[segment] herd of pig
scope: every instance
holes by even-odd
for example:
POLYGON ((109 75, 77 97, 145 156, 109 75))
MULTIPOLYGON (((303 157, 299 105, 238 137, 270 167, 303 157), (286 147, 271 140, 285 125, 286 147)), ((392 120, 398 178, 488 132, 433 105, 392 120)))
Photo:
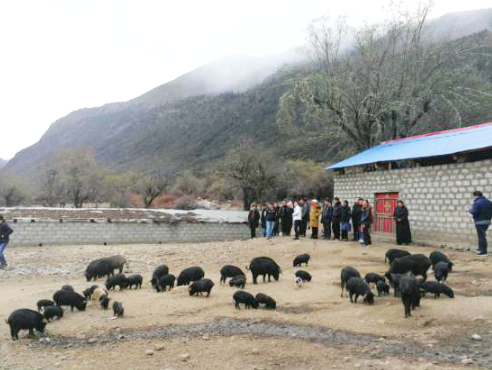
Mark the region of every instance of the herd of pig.
MULTIPOLYGON (((371 290, 371 284, 376 286, 379 297, 389 294, 391 285, 395 297, 401 297, 405 311, 405 317, 411 316, 411 310, 419 306, 421 297, 428 293, 434 294, 437 299, 442 293, 453 299, 454 294, 451 288, 444 283, 452 269, 453 264, 446 255, 438 251, 432 252, 429 257, 422 254, 411 254, 405 250, 389 249, 385 256, 385 262, 389 262, 390 268, 383 276, 376 273, 368 273, 363 280, 360 274, 355 268, 348 266, 343 268, 341 272, 342 297, 345 288, 348 292, 351 302, 356 303, 359 296, 363 297, 363 302, 372 306, 375 296, 371 290), (427 281, 427 272, 432 264, 436 282, 427 281), (417 279, 416 275, 421 275, 422 279, 417 279)), ((118 255, 93 261, 86 267, 85 276, 88 282, 106 277, 105 286, 92 285, 83 291, 83 295, 76 293, 72 286, 66 285, 53 294, 53 300, 44 299, 37 302, 37 311, 29 309, 19 309, 12 312, 6 322, 10 327, 12 340, 18 340, 19 330, 28 330, 31 336, 35 330, 43 333, 47 323, 53 319, 61 319, 63 315, 63 306, 80 311, 85 311, 88 301, 99 304, 103 310, 108 309, 110 301, 109 292, 117 287, 121 290, 136 288, 142 288, 143 277, 139 275, 125 276, 122 271, 127 262, 125 257, 118 255)), ((195 266, 183 270, 177 278, 169 272, 168 266, 160 265, 154 270, 150 283, 158 293, 173 289, 176 281, 178 286, 187 286, 190 296, 207 294, 209 296, 214 285, 213 281, 204 277, 205 273, 201 267, 195 266)), ((263 276, 263 282, 271 282, 272 277, 278 282, 282 269, 271 257, 255 257, 246 268, 252 275, 253 283, 257 284, 258 277, 263 276)), ((267 309, 276 309, 276 300, 265 294, 259 293, 255 296, 243 290, 238 290, 233 295, 233 302, 236 309, 240 309, 240 303, 247 307, 256 309, 262 305, 267 309)), ((220 271, 220 283, 224 285, 229 278, 229 286, 244 289, 246 284, 246 275, 238 266, 224 265, 220 271)), ((295 286, 299 288, 305 283, 311 281, 312 277, 307 271, 299 270, 295 274, 295 286)), ((304 264, 307 268, 310 258, 310 254, 301 254, 294 259, 293 266, 298 268, 304 264)), ((124 317, 124 309, 121 302, 114 301, 112 306, 115 317, 124 317)))
POLYGON ((413 309, 420 306, 421 297, 428 293, 434 294, 434 298, 439 298, 443 294, 454 299, 454 292, 445 282, 454 265, 445 254, 439 251, 433 251, 429 257, 422 254, 411 254, 407 251, 396 249, 391 249, 386 252, 385 262, 389 262, 390 268, 383 276, 376 273, 368 273, 363 280, 360 274, 355 268, 350 266, 344 267, 341 272, 341 279, 342 297, 345 288, 349 293, 350 301, 356 303, 359 296, 363 297, 363 302, 370 305, 374 303, 374 295, 371 291, 370 284, 376 285, 378 296, 389 295, 390 286, 394 289, 394 296, 401 298, 404 308, 405 318, 410 317, 413 309), (432 264, 433 270, 436 281, 427 281, 427 272, 432 264), (423 278, 416 278, 419 274, 423 278), (385 282, 387 278, 390 285, 385 282))

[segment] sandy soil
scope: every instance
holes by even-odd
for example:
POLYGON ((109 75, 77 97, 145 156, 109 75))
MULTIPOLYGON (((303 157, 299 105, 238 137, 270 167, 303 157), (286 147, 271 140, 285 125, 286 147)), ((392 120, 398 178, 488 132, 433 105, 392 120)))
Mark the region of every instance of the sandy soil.
MULTIPOLYGON (((8 249, 7 257, 13 267, 7 271, 0 271, 0 319, 4 320, 15 308, 34 308, 37 300, 50 297, 64 284, 71 284, 80 292, 89 285, 82 276, 89 260, 122 252, 130 262, 127 273, 142 273, 146 282, 142 290, 111 293, 111 298, 122 302, 125 308, 125 319, 112 320, 112 311, 104 311, 95 305, 89 305, 85 312, 65 312, 64 319, 49 324, 44 338, 28 338, 24 331, 19 342, 11 342, 7 324, 0 332, 0 369, 48 369, 53 368, 84 369, 98 363, 97 358, 105 357, 105 369, 139 368, 200 369, 287 369, 352 368, 406 369, 410 360, 414 369, 436 367, 449 369, 463 367, 462 360, 469 357, 473 362, 470 366, 492 367, 492 334, 492 259, 475 257, 470 252, 444 251, 457 264, 447 282, 455 290, 456 298, 424 299, 412 319, 404 319, 402 301, 391 296, 377 299, 374 306, 350 303, 347 297, 340 298, 340 269, 349 264, 364 274, 370 272, 384 273, 388 268, 384 263, 384 252, 393 245, 381 243, 366 249, 355 243, 304 240, 296 243, 289 238, 278 238, 271 241, 258 240, 198 244, 64 247, 28 247, 8 249), (252 293, 264 292, 277 300, 277 311, 234 309, 231 296, 237 289, 219 285, 220 267, 225 264, 234 264, 244 269, 250 259, 265 254, 275 259, 284 270, 278 282, 245 286, 252 293), (176 276, 185 267, 199 264, 216 284, 209 298, 190 297, 184 288, 164 293, 154 292, 148 282, 156 265, 166 263, 176 276), (296 290, 294 284, 293 257, 302 253, 311 253, 312 259, 307 269, 313 276, 313 281, 296 290), (475 332, 483 338, 479 342, 470 338, 475 332), (146 350, 154 350, 153 355, 145 354, 146 350)), ((405 248, 412 252, 429 254, 433 249, 414 246, 405 248)))

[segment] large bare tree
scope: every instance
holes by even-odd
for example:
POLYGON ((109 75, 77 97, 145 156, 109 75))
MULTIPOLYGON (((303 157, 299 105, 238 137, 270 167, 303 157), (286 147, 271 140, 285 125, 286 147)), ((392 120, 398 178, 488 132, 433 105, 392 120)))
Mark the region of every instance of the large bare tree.
POLYGON ((245 210, 249 210, 251 203, 265 200, 265 197, 269 191, 274 190, 276 185, 277 177, 273 169, 272 163, 273 155, 269 155, 265 150, 260 148, 249 142, 242 144, 237 148, 229 152, 225 161, 225 173, 232 181, 238 185, 242 192, 243 206, 245 210))
POLYGON ((492 109, 490 85, 481 78, 473 67, 473 62, 487 51, 487 43, 432 42, 425 30, 431 3, 407 11, 397 8, 391 8, 389 20, 380 24, 363 27, 358 31, 350 30, 344 17, 330 23, 325 17, 310 24, 308 38, 309 44, 307 49, 312 59, 312 68, 293 81, 293 88, 281 98, 277 121, 287 132, 295 135, 311 132, 333 138, 337 136, 348 138, 355 150, 366 149, 384 140, 400 138, 426 129, 430 113, 453 112, 446 119, 451 118, 455 127, 463 125, 462 116, 471 107, 477 109, 485 104, 492 109), (294 119, 296 104, 300 100, 306 108, 305 119, 300 123, 294 119))
POLYGON ((169 185, 169 180, 167 174, 151 174, 142 176, 136 183, 135 190, 139 195, 144 204, 145 208, 150 208, 157 197, 161 195, 168 189, 169 185))
POLYGON ((53 206, 59 204, 72 203, 75 208, 79 208, 83 207, 84 203, 92 201, 99 201, 103 191, 103 185, 102 181, 105 175, 105 171, 97 162, 94 153, 88 149, 84 148, 71 149, 58 153, 51 158, 44 167, 41 176, 41 199, 46 205, 53 206))

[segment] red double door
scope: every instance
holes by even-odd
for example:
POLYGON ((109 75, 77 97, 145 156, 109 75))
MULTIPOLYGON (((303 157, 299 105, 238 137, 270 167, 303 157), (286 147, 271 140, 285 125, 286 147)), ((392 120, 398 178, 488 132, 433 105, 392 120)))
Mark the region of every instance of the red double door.
POLYGON ((395 192, 390 193, 376 193, 375 196, 376 200, 375 207, 375 214, 374 231, 377 232, 389 234, 393 234, 395 231, 395 222, 393 218, 394 213, 398 199, 399 193, 395 192))

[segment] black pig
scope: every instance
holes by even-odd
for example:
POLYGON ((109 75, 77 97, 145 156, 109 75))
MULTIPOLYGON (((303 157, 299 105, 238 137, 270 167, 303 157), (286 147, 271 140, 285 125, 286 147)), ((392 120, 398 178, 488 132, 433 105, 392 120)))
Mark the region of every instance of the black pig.
POLYGON ((77 293, 69 291, 64 291, 60 290, 55 293, 53 297, 54 302, 58 306, 70 306, 72 312, 74 307, 81 311, 85 311, 87 303, 87 301, 84 297, 77 293))
POLYGON ((346 284, 346 288, 349 293, 350 301, 353 303, 357 303, 358 296, 364 296, 364 303, 371 305, 374 304, 374 295, 371 291, 369 285, 363 280, 359 277, 351 277, 346 284))
POLYGON ((267 309, 276 309, 276 302, 274 299, 267 295, 262 293, 258 293, 255 298, 259 305, 262 304, 264 304, 267 309))
POLYGON ((389 271, 384 275, 388 278, 388 274, 404 274, 411 271, 413 275, 421 275, 425 281, 427 278, 427 271, 431 265, 431 262, 429 258, 422 254, 416 254, 414 255, 410 255, 399 258, 394 259, 390 266, 389 271))
POLYGON ((239 288, 244 289, 246 282, 246 277, 243 275, 239 275, 234 277, 229 281, 229 285, 232 287, 236 287, 239 288))
POLYGON ((341 297, 343 297, 344 289, 349 279, 353 277, 357 277, 360 278, 361 276, 359 272, 354 268, 350 266, 345 266, 341 271, 341 287, 342 291, 341 293, 341 297))
POLYGON ((220 272, 221 276, 220 283, 225 285, 227 277, 228 278, 233 278, 241 275, 245 276, 245 273, 238 267, 231 265, 226 265, 221 268, 220 272))
POLYGON ((34 335, 34 329, 43 334, 47 321, 39 312, 33 310, 27 309, 18 309, 10 314, 9 318, 5 322, 10 326, 11 336, 14 341, 19 339, 18 334, 20 330, 29 330, 29 335, 34 335))
POLYGON ((105 294, 106 295, 102 295, 99 299, 100 304, 103 309, 106 310, 108 309, 109 303, 111 299, 105 294))
POLYGON ((175 280, 176 280, 175 276, 171 274, 167 274, 159 278, 157 283, 155 287, 158 293, 159 292, 163 291, 165 292, 167 287, 169 287, 169 291, 170 290, 174 288, 175 280))
POLYGON ((450 298, 454 298, 454 293, 452 289, 448 286, 437 282, 433 282, 429 281, 422 284, 422 288, 426 293, 430 293, 434 294, 434 298, 436 299, 440 297, 440 294, 444 294, 450 298))
POLYGON ((398 249, 391 249, 387 251, 385 255, 385 262, 389 262, 390 265, 392 263, 394 259, 410 255, 411 254, 407 251, 398 249))
POLYGON ((177 286, 189 285, 189 284, 193 282, 198 281, 203 278, 205 274, 204 270, 201 267, 195 266, 183 270, 178 277, 177 282, 177 286))
POLYGON ((52 300, 42 299, 44 300, 40 300, 37 302, 37 306, 39 313, 45 307, 54 306, 55 304, 52 300))
POLYGON ((169 274, 169 269, 167 265, 160 265, 154 270, 151 281, 152 286, 159 292, 161 290, 157 289, 157 284, 159 280, 161 277, 166 275, 169 274))
POLYGON ((123 317, 124 315, 124 309, 122 303, 115 301, 113 304, 113 308, 114 316, 117 317, 123 317))
POLYGON ((310 282, 312 279, 312 275, 307 272, 302 270, 298 270, 297 272, 296 270, 295 276, 300 278, 304 281, 310 282))
POLYGON ((254 296, 251 294, 247 292, 243 291, 238 291, 234 293, 233 298, 234 304, 236 309, 240 310, 240 305, 241 303, 245 305, 246 309, 250 309, 251 308, 257 309, 259 305, 254 296))
POLYGON ((298 255, 293 261, 293 267, 302 267, 300 266, 304 263, 307 267, 311 256, 308 254, 300 254, 302 255, 298 255))
POLYGON ((118 274, 108 278, 105 285, 108 290, 115 290, 116 286, 118 286, 120 291, 125 289, 128 285, 128 280, 124 274, 118 274))
POLYGON ((203 293, 207 293, 208 298, 214 285, 213 281, 209 279, 201 279, 201 280, 193 282, 188 288, 190 296, 195 295, 199 295, 203 296, 203 293))
POLYGON ((63 316, 64 312, 62 308, 58 306, 49 306, 51 307, 46 307, 43 312, 44 317, 45 317, 48 322, 52 320, 54 318, 61 319, 63 316))
POLYGON ((383 280, 382 282, 381 280, 376 283, 376 287, 378 292, 378 296, 380 297, 386 295, 390 294, 389 293, 390 288, 388 284, 386 284, 383 280))
POLYGON ((258 276, 263 276, 263 282, 265 282, 267 276, 270 283, 271 281, 271 277, 274 277, 275 281, 279 281, 279 274, 281 273, 281 269, 279 265, 275 261, 269 257, 257 257, 252 260, 248 268, 251 271, 253 279, 253 283, 257 285, 257 280, 258 276))
POLYGON ((433 269, 435 278, 438 282, 442 282, 447 280, 448 274, 450 270, 449 269, 449 263, 441 261, 434 265, 433 269))
POLYGON ((444 262, 448 263, 448 267, 449 272, 451 272, 454 265, 445 254, 441 252, 436 250, 431 253, 429 257, 433 267, 433 270, 436 264, 440 262, 444 262))

